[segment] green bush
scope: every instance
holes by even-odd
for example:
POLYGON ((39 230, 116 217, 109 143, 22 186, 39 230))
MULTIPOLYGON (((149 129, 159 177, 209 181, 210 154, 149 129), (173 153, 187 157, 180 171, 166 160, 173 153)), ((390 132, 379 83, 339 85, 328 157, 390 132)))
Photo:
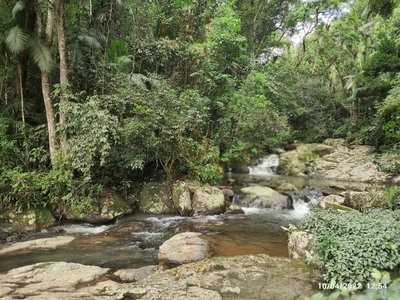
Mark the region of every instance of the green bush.
POLYGON ((320 210, 315 211, 307 217, 302 226, 302 228, 311 232, 316 236, 314 247, 316 255, 316 263, 323 269, 323 279, 328 283, 334 284, 337 283, 359 283, 363 284, 373 280, 373 270, 394 270, 400 266, 400 211, 396 211, 380 209, 375 209, 361 213, 356 211, 343 213, 343 212, 320 210))
POLYGON ((380 144, 385 145, 400 145, 400 87, 395 87, 390 93, 390 94, 385 100, 378 108, 377 121, 377 133, 376 131, 377 138, 380 144))
POLYGON ((62 212, 65 207, 81 206, 86 204, 84 202, 91 200, 99 191, 99 187, 88 182, 80 181, 73 179, 72 173, 63 169, 54 169, 47 172, 23 172, 18 169, 12 169, 1 172, 0 177, 0 211, 5 210, 15 210, 22 211, 32 209, 48 208, 54 212, 62 212))
POLYGON ((395 209, 400 201, 400 187, 396 186, 390 186, 385 189, 385 192, 388 203, 388 205, 390 208, 395 209))
POLYGON ((390 152, 384 153, 378 156, 376 160, 377 165, 379 170, 388 173, 395 175, 399 175, 400 173, 400 151, 392 151, 394 152, 390 152))

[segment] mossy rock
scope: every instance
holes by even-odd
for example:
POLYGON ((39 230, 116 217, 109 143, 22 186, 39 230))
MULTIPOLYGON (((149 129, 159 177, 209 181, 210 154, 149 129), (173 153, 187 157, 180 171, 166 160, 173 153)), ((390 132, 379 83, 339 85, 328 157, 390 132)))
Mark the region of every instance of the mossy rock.
POLYGON ((79 201, 75 201, 74 204, 69 206, 64 213, 64 217, 69 220, 80 221, 91 223, 101 223, 110 221, 120 216, 127 214, 132 213, 132 209, 130 204, 126 201, 123 200, 121 196, 117 193, 111 192, 106 192, 100 195, 98 199, 86 198, 79 201))
POLYGON ((387 197, 384 191, 380 190, 369 190, 371 191, 359 192, 350 191, 345 194, 345 204, 352 208, 362 210, 360 209, 379 208, 389 208, 389 202, 387 197))
POLYGON ((168 184, 164 182, 150 182, 144 184, 142 189, 139 195, 138 203, 138 207, 140 211, 144 213, 155 214, 167 214, 176 212, 172 207, 172 203, 168 184))
POLYGON ((1 218, 7 225, 7 231, 11 233, 16 232, 22 232, 38 230, 47 228, 52 226, 55 224, 55 220, 53 216, 49 210, 45 208, 36 209, 28 209, 20 211, 15 211, 9 210, 3 213, 1 218))
POLYGON ((303 176, 307 175, 308 169, 308 165, 313 161, 322 156, 330 154, 334 152, 335 148, 331 146, 324 144, 299 144, 295 150, 289 151, 281 154, 280 159, 280 164, 278 168, 279 173, 284 175, 295 176, 303 176))

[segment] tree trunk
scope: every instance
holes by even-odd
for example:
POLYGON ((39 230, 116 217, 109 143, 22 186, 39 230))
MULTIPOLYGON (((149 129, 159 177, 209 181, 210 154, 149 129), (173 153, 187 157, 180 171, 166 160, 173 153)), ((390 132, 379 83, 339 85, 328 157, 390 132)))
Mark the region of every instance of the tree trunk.
POLYGON ((55 117, 53 105, 50 96, 50 84, 49 75, 46 71, 41 73, 42 87, 42 91, 45 108, 46 113, 47 125, 48 129, 49 147, 51 161, 53 166, 55 165, 57 149, 57 139, 56 134, 55 117))
MULTIPOLYGON (((67 91, 69 83, 68 78, 68 71, 66 53, 65 28, 65 4, 64 0, 59 0, 58 7, 58 20, 57 24, 58 42, 59 55, 60 59, 59 63, 60 75, 60 86, 61 90, 60 97, 60 127, 64 130, 66 120, 64 110, 67 103, 67 91)), ((64 156, 68 150, 67 136, 63 130, 60 142, 61 142, 61 151, 63 152, 64 156)))
POLYGON ((21 116, 23 127, 24 131, 25 129, 25 113, 24 94, 23 83, 22 76, 23 78, 22 72, 22 68, 21 63, 18 63, 17 67, 18 73, 18 78, 19 88, 20 98, 21 112, 21 116))
MULTIPOLYGON (((47 123, 48 131, 49 147, 50 155, 52 166, 54 166, 56 162, 57 146, 57 142, 55 121, 55 117, 53 105, 50 95, 50 83, 49 74, 47 71, 41 70, 41 77, 42 93, 45 107, 47 123)), ((54 13, 53 15, 54 5, 55 0, 48 0, 47 19, 46 23, 45 36, 45 42, 46 46, 50 47, 51 45, 53 31, 54 13)), ((38 22, 38 26, 39 36, 41 36, 41 21, 40 10, 37 10, 38 22)))

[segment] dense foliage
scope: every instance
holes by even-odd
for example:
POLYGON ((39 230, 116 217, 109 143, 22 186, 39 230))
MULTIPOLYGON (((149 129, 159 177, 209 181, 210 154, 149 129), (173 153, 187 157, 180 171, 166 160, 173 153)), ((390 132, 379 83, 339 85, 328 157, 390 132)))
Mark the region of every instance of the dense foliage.
POLYGON ((80 199, 93 196, 99 187, 119 189, 124 182, 141 182, 151 177, 165 177, 169 181, 185 177, 211 183, 219 182, 225 165, 243 163, 294 140, 316 141, 329 137, 344 137, 350 140, 377 145, 383 153, 376 159, 383 170, 399 174, 398 154, 400 141, 399 74, 400 61, 398 31, 400 9, 398 1, 356 0, 321 0, 313 1, 291 0, 252 1, 232 0, 163 0, 157 1, 115 0, 109 1, 5 0, 0 2, 0 162, 2 203, 7 206, 28 201, 31 192, 34 205, 63 205, 63 199, 72 197, 75 186, 93 186, 80 199), (31 182, 33 189, 28 192, 19 191, 20 182, 31 182))
POLYGON ((357 211, 351 212, 347 212, 319 210, 313 212, 304 222, 303 228, 315 234, 316 240, 314 243, 314 248, 316 255, 316 263, 320 265, 324 272, 324 279, 326 283, 341 284, 366 284, 374 281, 374 274, 376 270, 399 271, 396 269, 400 264, 400 215, 399 211, 385 210, 376 209, 362 213, 357 211))

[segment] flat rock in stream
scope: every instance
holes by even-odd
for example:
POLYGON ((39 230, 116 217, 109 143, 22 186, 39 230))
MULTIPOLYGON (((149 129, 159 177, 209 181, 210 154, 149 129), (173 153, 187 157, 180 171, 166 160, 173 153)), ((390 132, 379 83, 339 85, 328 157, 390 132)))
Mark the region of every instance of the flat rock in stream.
MULTIPOLYGON (((62 262, 50 262, 48 263, 39 263, 14 269, 5 274, 0 274, 0 295, 1 299, 76 299, 71 294, 69 298, 62 297, 63 293, 68 293, 75 292, 79 285, 83 285, 91 283, 107 273, 109 269, 93 266, 87 266, 79 264, 62 262)), ((78 295, 83 298, 91 296, 83 293, 78 295)))
POLYGON ((21 242, 18 242, 9 246, 0 249, 0 255, 2 255, 18 251, 30 251, 40 249, 54 249, 61 246, 65 245, 73 241, 76 237, 68 236, 56 236, 58 237, 44 238, 38 239, 21 242))

